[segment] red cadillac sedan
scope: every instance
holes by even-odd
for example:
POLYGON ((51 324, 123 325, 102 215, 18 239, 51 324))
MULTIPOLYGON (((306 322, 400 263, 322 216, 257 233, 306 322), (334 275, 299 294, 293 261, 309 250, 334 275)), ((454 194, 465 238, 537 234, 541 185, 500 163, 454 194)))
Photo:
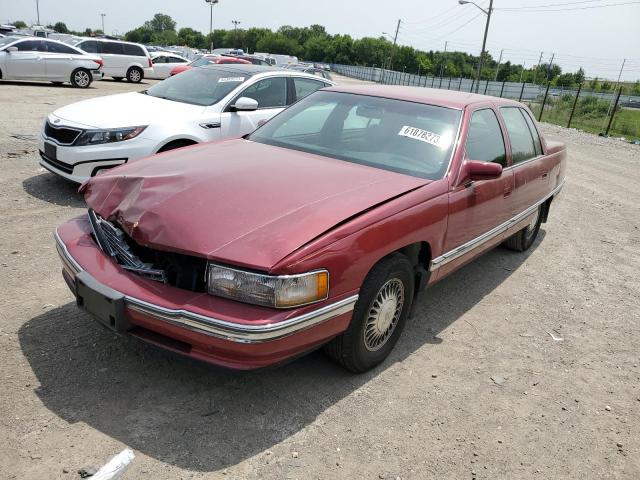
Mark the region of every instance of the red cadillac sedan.
POLYGON ((499 243, 519 252, 530 248, 564 182, 566 159, 565 145, 544 139, 527 107, 514 101, 472 94, 412 87, 353 86, 320 89, 243 138, 175 150, 106 171, 82 186, 89 213, 59 226, 55 235, 65 278, 79 305, 104 326, 194 358, 237 369, 251 369, 276 364, 322 346, 329 356, 353 372, 363 372, 381 363, 397 343, 418 293, 499 243))
POLYGON ((185 65, 180 65, 173 68, 168 76, 173 76, 175 75, 191 69, 191 68, 196 67, 214 64, 251 64, 251 62, 239 58, 213 55, 205 55, 185 65))

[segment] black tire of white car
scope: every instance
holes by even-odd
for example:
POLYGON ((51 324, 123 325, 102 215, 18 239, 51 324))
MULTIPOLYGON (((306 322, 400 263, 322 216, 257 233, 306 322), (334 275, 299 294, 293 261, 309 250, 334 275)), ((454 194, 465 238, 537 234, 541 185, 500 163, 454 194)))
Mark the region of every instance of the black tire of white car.
POLYGON ((544 212, 545 205, 543 204, 538 207, 535 216, 527 226, 503 242, 503 246, 511 250, 522 252, 530 248, 534 242, 539 232, 544 212))
POLYGON ((73 87, 80 88, 88 88, 92 81, 92 77, 90 72, 86 69, 82 68, 78 68, 72 72, 70 79, 70 83, 71 83, 73 87))
POLYGON ((369 370, 382 362, 391 352, 400 336, 410 312, 414 294, 414 273, 411 263, 404 255, 397 253, 382 260, 370 271, 362 285, 354 310, 352 319, 348 329, 325 346, 325 353, 331 358, 351 372, 360 373, 369 370))
POLYGON ((132 67, 128 69, 126 76, 128 82, 135 83, 139 83, 142 81, 143 77, 143 72, 140 68, 136 67, 132 67))

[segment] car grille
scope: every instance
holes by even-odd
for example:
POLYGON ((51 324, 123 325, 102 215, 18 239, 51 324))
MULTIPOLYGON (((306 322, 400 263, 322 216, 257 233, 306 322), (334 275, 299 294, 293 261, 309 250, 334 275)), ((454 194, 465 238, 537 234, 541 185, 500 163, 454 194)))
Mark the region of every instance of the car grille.
POLYGON ((91 209, 89 209, 89 219, 92 228, 94 239, 103 252, 114 259, 122 268, 147 278, 191 291, 202 292, 206 291, 204 281, 207 261, 203 258, 170 252, 161 251, 139 245, 122 230, 112 223, 105 220, 98 215, 91 209))
POLYGON ((44 132, 46 137, 52 140, 61 145, 71 145, 75 142, 82 132, 82 130, 73 128, 65 127, 57 127, 52 125, 47 121, 45 125, 44 132))
POLYGON ((64 163, 50 158, 41 151, 40 150, 40 155, 43 161, 49 165, 55 168, 68 174, 73 174, 73 166, 64 163))

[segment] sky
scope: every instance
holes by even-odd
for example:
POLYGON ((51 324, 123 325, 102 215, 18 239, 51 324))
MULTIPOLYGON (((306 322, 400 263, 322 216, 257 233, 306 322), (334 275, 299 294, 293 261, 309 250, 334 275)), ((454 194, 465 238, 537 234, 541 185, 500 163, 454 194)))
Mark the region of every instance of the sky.
MULTIPOLYGON (((495 0, 486 49, 497 59, 503 49, 503 59, 529 66, 537 64, 541 53, 543 62, 549 62, 551 58, 566 71, 575 71, 582 65, 588 77, 617 79, 623 60, 627 58, 622 78, 626 81, 640 79, 640 1, 628 0, 495 0)), ((447 49, 479 54, 486 16, 473 5, 459 5, 457 0, 327 0, 308 2, 300 0, 221 0, 214 8, 214 28, 232 28, 232 20, 240 20, 240 28, 265 27, 276 29, 282 25, 305 26, 316 24, 324 25, 329 33, 346 33, 355 38, 382 35, 383 31, 393 35, 398 19, 402 20, 398 38, 399 43, 426 50, 443 50, 448 40, 447 49)), ((167 13, 177 22, 178 28, 189 27, 208 33, 210 6, 203 0, 23 0, 0 0, 0 23, 22 19, 29 24, 36 22, 36 1, 39 1, 41 24, 64 21, 70 29, 101 28, 101 13, 105 13, 105 29, 107 33, 121 34, 142 24, 156 13, 167 13)), ((475 0, 480 6, 487 7, 490 0, 475 0)))

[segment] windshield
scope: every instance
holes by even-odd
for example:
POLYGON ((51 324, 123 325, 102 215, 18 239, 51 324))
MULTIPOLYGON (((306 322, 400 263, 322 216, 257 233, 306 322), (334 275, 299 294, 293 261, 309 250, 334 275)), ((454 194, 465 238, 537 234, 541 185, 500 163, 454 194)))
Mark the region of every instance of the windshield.
POLYGON ((16 41, 19 40, 19 37, 16 37, 9 36, 5 37, 0 37, 0 48, 11 43, 16 41))
POLYGON ((169 78, 153 86, 144 92, 148 95, 174 101, 204 106, 208 106, 217 103, 249 77, 240 72, 212 67, 213 68, 195 68, 169 78))
POLYGON ((330 157, 423 178, 435 180, 443 177, 448 168, 461 114, 460 110, 392 99, 335 92, 318 91, 284 111, 248 137, 253 141, 330 157))

